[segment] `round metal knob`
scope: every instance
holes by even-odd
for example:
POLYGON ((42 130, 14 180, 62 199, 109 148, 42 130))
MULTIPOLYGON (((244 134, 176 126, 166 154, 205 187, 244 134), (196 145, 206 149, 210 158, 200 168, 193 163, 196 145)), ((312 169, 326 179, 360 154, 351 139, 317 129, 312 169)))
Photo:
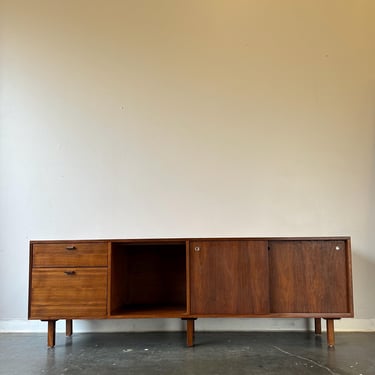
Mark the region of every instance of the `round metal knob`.
POLYGON ((200 247, 198 246, 197 246, 194 248, 195 252, 199 252, 200 251, 200 247))
POLYGON ((337 250, 340 250, 340 246, 336 246, 335 249, 335 250, 339 251, 337 250))

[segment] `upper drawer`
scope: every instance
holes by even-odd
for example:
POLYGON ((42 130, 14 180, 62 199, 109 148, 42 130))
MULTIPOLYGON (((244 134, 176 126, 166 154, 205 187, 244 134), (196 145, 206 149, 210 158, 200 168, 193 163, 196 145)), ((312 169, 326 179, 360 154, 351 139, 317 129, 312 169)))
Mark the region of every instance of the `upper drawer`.
POLYGON ((103 266, 107 266, 108 261, 107 252, 108 247, 106 242, 68 242, 64 243, 36 243, 32 244, 32 267, 75 267, 84 266, 88 267, 93 266, 98 267, 103 266))

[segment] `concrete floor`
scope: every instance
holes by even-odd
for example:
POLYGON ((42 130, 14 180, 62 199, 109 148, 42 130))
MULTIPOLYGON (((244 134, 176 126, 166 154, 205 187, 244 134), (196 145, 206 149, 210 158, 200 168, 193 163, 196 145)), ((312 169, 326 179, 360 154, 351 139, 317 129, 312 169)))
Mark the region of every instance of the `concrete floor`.
POLYGON ((102 375, 109 374, 163 374, 168 375, 179 374, 225 375, 240 374, 289 374, 336 374, 375 375, 375 333, 336 333, 336 349, 327 349, 325 335, 319 337, 312 333, 284 332, 248 332, 209 333, 197 332, 194 349, 185 347, 185 333, 164 333, 79 333, 68 339, 62 334, 57 334, 55 348, 49 350, 46 346, 46 334, 0 334, 0 375, 25 374, 29 375, 40 374, 98 374, 102 375))

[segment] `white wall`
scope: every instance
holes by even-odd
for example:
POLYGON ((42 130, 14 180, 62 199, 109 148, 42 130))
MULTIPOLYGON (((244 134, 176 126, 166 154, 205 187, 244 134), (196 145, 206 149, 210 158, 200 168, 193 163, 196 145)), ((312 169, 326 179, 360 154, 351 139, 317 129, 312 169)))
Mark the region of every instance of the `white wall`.
MULTIPOLYGON (((341 330, 375 329, 375 302, 373 290, 375 283, 375 99, 375 3, 371 0, 284 0, 253 1, 113 0, 2 0, 0 59, 1 99, 0 182, 0 330, 45 330, 45 325, 27 321, 28 259, 28 241, 32 239, 60 239, 213 236, 352 236, 354 277, 355 319, 346 319, 336 325, 341 330)), ((289 320, 233 321, 210 320, 197 323, 199 329, 300 329, 306 322, 289 320)), ((142 321, 81 322, 77 328, 82 330, 143 329, 179 329, 181 322, 142 321)))

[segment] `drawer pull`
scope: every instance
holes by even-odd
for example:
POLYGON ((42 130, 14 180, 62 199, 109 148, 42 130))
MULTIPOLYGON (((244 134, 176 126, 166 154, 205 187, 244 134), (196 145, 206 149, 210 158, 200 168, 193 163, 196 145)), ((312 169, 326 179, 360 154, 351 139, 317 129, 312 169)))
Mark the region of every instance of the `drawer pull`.
POLYGON ((64 271, 64 275, 65 274, 68 276, 72 276, 76 274, 76 272, 74 271, 64 271))
POLYGON ((74 250, 77 248, 74 246, 68 246, 67 245, 66 250, 74 250))

